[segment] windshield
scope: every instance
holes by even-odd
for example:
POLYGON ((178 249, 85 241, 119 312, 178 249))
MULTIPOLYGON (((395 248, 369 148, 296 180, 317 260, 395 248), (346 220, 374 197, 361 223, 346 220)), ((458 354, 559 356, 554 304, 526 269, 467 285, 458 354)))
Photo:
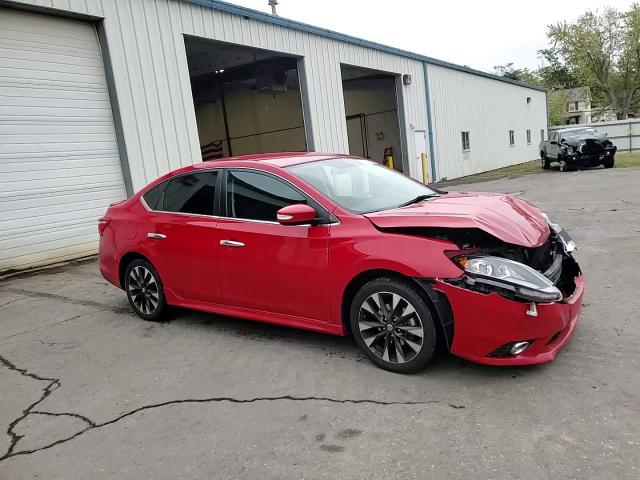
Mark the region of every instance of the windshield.
POLYGON ((571 130, 563 132, 562 135, 565 138, 571 138, 582 137, 586 135, 597 135, 597 133, 596 129, 592 128, 585 128, 583 129, 571 130))
POLYGON ((393 208, 425 199, 427 197, 438 195, 435 191, 399 173, 372 161, 352 158, 338 158, 295 165, 287 168, 294 174, 320 191, 343 208, 356 213, 365 213, 393 208))

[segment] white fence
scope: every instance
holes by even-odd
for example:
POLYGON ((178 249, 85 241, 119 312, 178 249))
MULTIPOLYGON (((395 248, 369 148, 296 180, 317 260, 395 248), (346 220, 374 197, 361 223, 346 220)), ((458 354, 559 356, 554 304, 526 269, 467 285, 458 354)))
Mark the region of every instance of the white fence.
POLYGON ((618 151, 635 151, 640 150, 640 119, 631 119, 627 120, 608 122, 603 122, 575 125, 562 125, 549 127, 549 132, 562 128, 573 127, 593 127, 602 133, 607 133, 612 142, 618 147, 618 151))

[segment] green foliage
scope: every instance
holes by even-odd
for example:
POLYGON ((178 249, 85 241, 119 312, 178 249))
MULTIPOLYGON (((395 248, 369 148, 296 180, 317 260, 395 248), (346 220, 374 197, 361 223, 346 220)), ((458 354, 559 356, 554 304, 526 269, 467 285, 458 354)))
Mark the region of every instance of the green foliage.
MULTIPOLYGON (((514 68, 513 63, 494 67, 497 74, 533 85, 540 85, 551 91, 576 87, 585 85, 590 87, 592 94, 592 102, 594 109, 611 108, 621 120, 633 113, 640 113, 640 4, 634 2, 627 12, 608 7, 599 12, 588 11, 573 22, 560 22, 548 27, 547 36, 550 43, 549 48, 540 50, 538 54, 544 65, 536 70, 514 68)), ((559 101, 549 104, 550 122, 554 123, 560 110, 559 101)))
POLYGON ((608 107, 615 111, 619 118, 627 118, 628 114, 633 112, 637 94, 640 90, 640 4, 635 3, 627 12, 621 12, 614 8, 605 8, 601 13, 588 11, 572 23, 563 22, 549 26, 547 35, 552 45, 553 54, 568 68, 581 85, 588 85, 591 89, 595 107, 608 107))
POLYGON ((538 86, 543 86, 537 73, 526 68, 520 69, 514 68, 513 63, 507 63, 509 64, 495 66, 494 69, 497 75, 527 84, 538 86))
POLYGON ((549 90, 559 90, 572 88, 581 85, 569 66, 563 63, 560 59, 554 48, 543 49, 538 51, 538 55, 542 59, 544 63, 535 73, 540 79, 542 85, 549 90))
POLYGON ((566 108, 568 100, 567 95, 561 92, 552 92, 555 94, 548 94, 548 119, 550 125, 559 125, 563 124, 565 119, 566 108))

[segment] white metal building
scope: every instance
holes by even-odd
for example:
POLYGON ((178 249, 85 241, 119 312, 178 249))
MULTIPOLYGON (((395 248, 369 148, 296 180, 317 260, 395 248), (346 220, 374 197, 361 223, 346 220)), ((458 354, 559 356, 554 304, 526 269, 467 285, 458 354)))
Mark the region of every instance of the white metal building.
POLYGON ((385 151, 393 152, 395 167, 423 181, 421 153, 428 154, 428 180, 450 179, 538 158, 537 145, 546 128, 546 93, 500 77, 215 0, 0 0, 0 271, 27 268, 95 253, 97 245, 96 220, 110 203, 121 199, 167 171, 212 157, 274 151, 305 150, 355 154, 381 161, 385 151))

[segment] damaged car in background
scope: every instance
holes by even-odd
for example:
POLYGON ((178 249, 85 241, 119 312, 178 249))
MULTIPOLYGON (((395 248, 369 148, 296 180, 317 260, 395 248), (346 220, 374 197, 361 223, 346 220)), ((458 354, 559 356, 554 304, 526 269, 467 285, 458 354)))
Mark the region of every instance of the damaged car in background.
POLYGON ((593 127, 572 127, 564 128, 549 132, 549 140, 540 142, 540 154, 542 169, 550 169, 552 162, 556 162, 562 172, 583 168, 596 167, 601 165, 605 168, 614 168, 615 156, 617 148, 609 139, 606 133, 600 133, 593 127))
POLYGON ((310 153, 285 153, 237 157, 184 168, 164 176, 123 202, 110 207, 99 223, 101 272, 107 280, 124 290, 135 313, 147 320, 159 320, 171 305, 338 335, 352 335, 364 354, 379 367, 398 373, 415 372, 427 366, 438 344, 458 356, 475 362, 494 365, 523 365, 550 362, 570 338, 580 316, 584 285, 582 273, 573 255, 575 244, 562 228, 523 199, 503 194, 446 192, 435 190, 372 161, 341 155, 310 153))

